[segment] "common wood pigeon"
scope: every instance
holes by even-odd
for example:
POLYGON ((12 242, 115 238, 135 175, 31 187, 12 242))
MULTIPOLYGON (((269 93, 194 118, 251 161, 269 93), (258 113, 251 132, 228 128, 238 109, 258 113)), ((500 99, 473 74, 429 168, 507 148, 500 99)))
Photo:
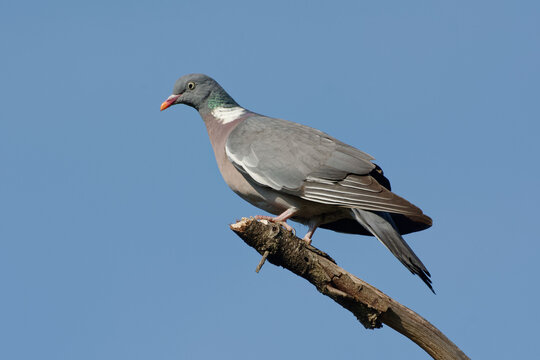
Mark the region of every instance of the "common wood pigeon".
POLYGON ((204 120, 220 171, 227 185, 242 198, 259 208, 276 215, 276 217, 258 216, 282 223, 289 229, 286 220, 290 219, 307 225, 309 229, 304 239, 309 243, 317 226, 339 232, 374 236, 388 248, 400 262, 414 274, 418 275, 433 292, 430 275, 427 269, 400 235, 426 229, 432 225, 432 220, 417 207, 391 191, 390 183, 379 166, 373 163, 373 157, 318 130, 301 124, 257 114, 242 107, 213 79, 203 74, 190 74, 177 79, 172 94, 161 106, 161 111, 175 104, 186 104, 196 109, 204 120))

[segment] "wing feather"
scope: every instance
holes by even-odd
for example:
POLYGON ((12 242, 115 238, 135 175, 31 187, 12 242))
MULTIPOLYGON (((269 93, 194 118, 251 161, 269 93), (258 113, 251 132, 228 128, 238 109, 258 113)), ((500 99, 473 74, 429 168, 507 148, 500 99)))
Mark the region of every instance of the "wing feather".
POLYGON ((227 140, 225 150, 230 161, 242 172, 261 184, 277 190, 284 190, 290 192, 299 191, 305 180, 309 177, 326 180, 341 180, 350 173, 359 174, 367 174, 375 168, 371 156, 339 141, 320 131, 297 123, 257 115, 249 118, 240 124, 232 131, 227 140))
POLYGON ((390 191, 381 185, 372 177, 368 175, 362 176, 351 174, 341 181, 329 182, 306 181, 304 184, 302 198, 327 204, 331 204, 349 207, 356 207, 369 210, 380 211, 384 211, 409 215, 419 215, 423 212, 411 203, 390 191))
POLYGON ((289 193, 311 201, 326 204, 376 211, 383 211, 407 215, 422 215, 422 211, 406 200, 394 194, 369 174, 380 169, 370 161, 374 158, 363 152, 337 140, 318 130, 292 122, 256 115, 247 119, 236 127, 229 136, 225 150, 229 159, 239 171, 258 184, 289 193))

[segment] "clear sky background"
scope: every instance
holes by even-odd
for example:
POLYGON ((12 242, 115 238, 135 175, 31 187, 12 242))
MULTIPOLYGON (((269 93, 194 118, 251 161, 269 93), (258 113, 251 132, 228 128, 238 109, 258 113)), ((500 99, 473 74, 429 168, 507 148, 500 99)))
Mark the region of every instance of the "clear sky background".
MULTIPOLYGON (((417 205, 435 220, 431 229, 405 238, 430 270, 437 296, 411 274, 374 238, 317 231, 313 244, 332 255, 338 263, 428 319, 474 359, 538 358, 538 259, 540 252, 538 229, 540 130, 540 3, 536 1, 356 1, 352 2, 234 1, 29 1, 3 1, 0 6, 0 359, 361 359, 427 359, 429 355, 391 328, 366 331, 350 313, 317 292, 312 285, 284 270, 267 264, 259 275, 253 271, 261 257, 227 228, 239 217, 262 213, 232 193, 220 177, 202 120, 192 108, 176 106, 160 114, 159 105, 170 94, 175 80, 185 73, 202 72, 214 77, 242 105, 253 111, 314 126, 375 156, 397 192, 417 205)), ((306 227, 293 224, 302 236, 306 227)))

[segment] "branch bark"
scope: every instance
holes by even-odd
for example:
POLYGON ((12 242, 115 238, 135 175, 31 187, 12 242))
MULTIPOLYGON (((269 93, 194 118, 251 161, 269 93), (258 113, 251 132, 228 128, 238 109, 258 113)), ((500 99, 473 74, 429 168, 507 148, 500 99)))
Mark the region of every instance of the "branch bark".
MULTIPOLYGON (((257 250, 261 255, 266 254, 268 261, 273 264, 285 268, 313 284, 319 292, 329 297, 342 306, 353 313, 363 326, 369 329, 381 328, 384 323, 407 337, 427 352, 433 358, 438 360, 469 359, 462 351, 434 326, 415 312, 395 301, 381 291, 338 266, 330 256, 303 241, 277 224, 273 223, 264 223, 251 218, 244 218, 229 227, 250 246, 257 250)), ((263 264, 262 260, 258 268, 263 264)))

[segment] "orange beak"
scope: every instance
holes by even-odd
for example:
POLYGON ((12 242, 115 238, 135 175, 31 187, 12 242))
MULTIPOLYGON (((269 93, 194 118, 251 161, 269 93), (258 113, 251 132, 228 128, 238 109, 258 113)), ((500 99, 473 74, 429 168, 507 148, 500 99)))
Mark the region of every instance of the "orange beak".
POLYGON ((161 104, 160 111, 162 111, 173 105, 180 96, 181 95, 172 95, 168 97, 166 101, 165 101, 161 104))

